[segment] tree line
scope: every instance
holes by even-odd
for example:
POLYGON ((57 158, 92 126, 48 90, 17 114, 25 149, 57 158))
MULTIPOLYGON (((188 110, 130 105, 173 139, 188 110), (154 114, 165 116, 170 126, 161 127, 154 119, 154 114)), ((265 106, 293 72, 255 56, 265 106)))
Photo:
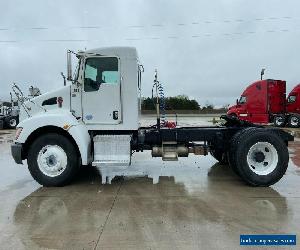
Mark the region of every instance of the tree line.
MULTIPOLYGON (((170 110, 174 109, 175 110, 199 110, 200 108, 200 106, 196 100, 190 100, 188 96, 182 95, 178 95, 180 96, 170 97, 166 97, 165 100, 165 104, 166 110, 170 110)), ((148 98, 143 98, 142 105, 142 109, 145 110, 155 110, 155 108, 156 98, 146 97, 148 98)))
MULTIPOLYGON (((165 100, 165 104, 166 110, 201 110, 206 111, 213 110, 215 109, 214 105, 208 102, 204 105, 201 107, 197 101, 193 99, 189 99, 189 97, 185 95, 177 95, 179 96, 170 97, 166 97, 165 100)), ((145 96, 142 100, 142 110, 155 110, 155 108, 156 98, 146 97, 145 99, 145 96)), ((228 108, 228 105, 223 105, 225 106, 220 109, 225 110, 228 108)))

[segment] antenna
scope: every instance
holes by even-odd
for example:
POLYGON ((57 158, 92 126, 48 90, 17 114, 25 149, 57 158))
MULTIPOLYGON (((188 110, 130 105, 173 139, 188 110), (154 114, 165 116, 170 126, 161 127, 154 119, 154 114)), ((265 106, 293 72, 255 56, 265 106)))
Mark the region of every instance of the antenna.
POLYGON ((261 81, 262 79, 266 69, 264 68, 262 68, 261 71, 261 81))

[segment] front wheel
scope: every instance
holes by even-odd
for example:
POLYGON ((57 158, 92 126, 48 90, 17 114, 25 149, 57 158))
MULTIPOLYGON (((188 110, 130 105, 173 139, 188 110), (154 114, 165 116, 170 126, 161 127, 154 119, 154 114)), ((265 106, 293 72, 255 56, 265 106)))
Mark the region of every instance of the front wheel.
POLYGON ((254 129, 241 134, 237 140, 236 152, 235 152, 233 160, 241 178, 250 185, 257 186, 268 186, 273 184, 280 180, 287 170, 289 160, 289 156, 287 147, 283 140, 276 134, 270 130, 260 129, 254 129))
POLYGON ((50 133, 41 136, 36 139, 29 148, 27 161, 29 170, 33 178, 39 183, 44 186, 61 186, 65 185, 71 181, 78 170, 80 165, 80 159, 77 153, 75 146, 71 143, 69 139, 61 135, 54 133, 50 133))

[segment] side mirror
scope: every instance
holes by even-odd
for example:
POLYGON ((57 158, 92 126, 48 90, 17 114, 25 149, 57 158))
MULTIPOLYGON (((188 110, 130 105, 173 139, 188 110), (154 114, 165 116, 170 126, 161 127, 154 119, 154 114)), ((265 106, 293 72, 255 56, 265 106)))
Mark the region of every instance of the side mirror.
POLYGON ((64 86, 66 86, 66 78, 64 74, 63 73, 62 71, 61 73, 62 78, 63 77, 64 82, 64 86))
POLYGON ((67 79, 68 81, 72 81, 72 67, 71 56, 71 52, 69 49, 67 52, 67 79))
POLYGON ((237 98, 236 101, 236 105, 240 104, 239 103, 237 98))

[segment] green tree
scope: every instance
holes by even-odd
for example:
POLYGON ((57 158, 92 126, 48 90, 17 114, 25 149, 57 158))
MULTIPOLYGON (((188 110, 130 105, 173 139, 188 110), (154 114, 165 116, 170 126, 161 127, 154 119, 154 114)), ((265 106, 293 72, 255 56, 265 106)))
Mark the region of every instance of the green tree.
MULTIPOLYGON (((188 96, 184 95, 180 95, 178 96, 165 98, 166 110, 173 110, 171 109, 178 110, 198 110, 201 108, 196 100, 190 100, 188 96)), ((155 110, 155 108, 156 98, 152 98, 148 97, 147 98, 143 98, 142 107, 143 110, 155 110)))

